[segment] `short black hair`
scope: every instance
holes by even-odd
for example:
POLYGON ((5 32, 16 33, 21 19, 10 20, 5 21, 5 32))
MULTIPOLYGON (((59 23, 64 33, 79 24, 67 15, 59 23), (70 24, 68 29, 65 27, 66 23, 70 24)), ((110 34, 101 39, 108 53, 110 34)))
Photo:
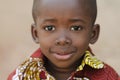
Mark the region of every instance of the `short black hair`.
MULTIPOLYGON (((81 6, 82 4, 83 11, 84 9, 86 13, 87 12, 86 14, 90 16, 91 16, 92 24, 94 24, 96 20, 97 14, 97 4, 96 0, 78 0, 81 4, 82 2, 81 6)), ((33 3, 32 14, 34 21, 35 22, 36 22, 35 19, 37 18, 38 12, 39 11, 37 11, 39 7, 38 7, 40 4, 42 0, 33 0, 33 3)))

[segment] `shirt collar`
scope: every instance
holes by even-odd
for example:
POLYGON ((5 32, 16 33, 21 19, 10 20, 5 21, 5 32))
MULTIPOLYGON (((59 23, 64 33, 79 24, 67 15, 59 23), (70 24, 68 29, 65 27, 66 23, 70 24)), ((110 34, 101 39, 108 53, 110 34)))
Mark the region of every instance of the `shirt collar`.
MULTIPOLYGON (((44 68, 44 63, 43 59, 44 61, 43 57, 44 58, 39 48, 33 55, 22 64, 16 69, 16 74, 17 75, 13 76, 13 80, 18 80, 29 79, 27 80, 32 79, 33 79, 40 80, 38 79, 49 80, 55 80, 55 78, 47 72, 45 66, 44 68)), ((84 68, 86 65, 94 69, 102 69, 104 66, 103 62, 93 56, 89 50, 85 51, 85 54, 81 63, 77 68, 75 72, 78 72, 84 70, 84 68)), ((84 78, 80 78, 83 80, 84 80, 84 78)))

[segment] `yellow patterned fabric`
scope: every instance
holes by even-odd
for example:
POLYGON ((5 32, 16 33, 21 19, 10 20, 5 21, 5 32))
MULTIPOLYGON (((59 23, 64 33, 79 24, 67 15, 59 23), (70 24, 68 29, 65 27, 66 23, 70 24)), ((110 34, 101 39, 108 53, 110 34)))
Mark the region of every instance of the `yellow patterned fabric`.
POLYGON ((77 71, 79 71, 83 70, 84 66, 87 65, 95 69, 100 69, 104 67, 104 66, 103 62, 91 55, 91 54, 88 50, 87 52, 86 50, 85 55, 82 61, 80 66, 78 67, 77 71))
MULTIPOLYGON (((55 80, 55 78, 49 74, 46 70, 44 66, 43 59, 41 58, 33 58, 31 57, 27 60, 16 69, 16 73, 13 77, 12 80, 55 80)), ((79 65, 76 71, 80 71, 83 70, 85 65, 87 65, 95 69, 100 69, 104 67, 104 66, 103 62, 102 62, 93 56, 91 54, 89 51, 86 51, 83 59, 80 65, 80 67, 79 65)), ((85 77, 83 78, 79 78, 79 80, 91 80, 85 77)), ((70 80, 72 79, 67 79, 70 80)), ((77 80, 76 78, 75 80, 77 80)))

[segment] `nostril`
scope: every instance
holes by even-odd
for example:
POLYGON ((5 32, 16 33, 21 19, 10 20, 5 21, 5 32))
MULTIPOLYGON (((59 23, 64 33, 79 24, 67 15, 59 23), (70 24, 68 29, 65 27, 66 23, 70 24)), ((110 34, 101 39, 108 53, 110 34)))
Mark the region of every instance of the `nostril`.
POLYGON ((71 44, 71 40, 66 39, 62 40, 64 39, 58 39, 60 40, 56 40, 55 44, 60 46, 63 45, 61 46, 66 45, 70 45, 71 44))
POLYGON ((68 40, 67 39, 66 44, 69 44, 71 42, 68 40))
POLYGON ((57 42, 57 45, 60 45, 60 42, 57 42))
POLYGON ((56 45, 60 45, 60 41, 58 40, 56 40, 55 43, 56 45))

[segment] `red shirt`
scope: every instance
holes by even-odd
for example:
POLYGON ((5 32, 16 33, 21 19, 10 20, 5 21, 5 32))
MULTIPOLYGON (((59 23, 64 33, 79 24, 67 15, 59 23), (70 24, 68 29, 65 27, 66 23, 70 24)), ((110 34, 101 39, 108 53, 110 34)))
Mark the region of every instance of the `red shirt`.
MULTIPOLYGON (((91 80, 120 80, 120 78, 113 68, 112 68, 108 65, 106 64, 105 63, 104 68, 100 69, 94 69, 89 66, 85 66, 83 70, 81 71, 74 72, 71 76, 71 79, 69 80, 76 80, 72 78, 76 77, 80 78, 78 77, 86 77, 90 79, 91 80)), ((31 57, 36 58, 38 58, 42 56, 41 53, 40 49, 39 49, 34 53, 33 53, 31 57)), ((12 77, 16 74, 16 70, 14 70, 9 76, 7 80, 12 80, 12 77)))

